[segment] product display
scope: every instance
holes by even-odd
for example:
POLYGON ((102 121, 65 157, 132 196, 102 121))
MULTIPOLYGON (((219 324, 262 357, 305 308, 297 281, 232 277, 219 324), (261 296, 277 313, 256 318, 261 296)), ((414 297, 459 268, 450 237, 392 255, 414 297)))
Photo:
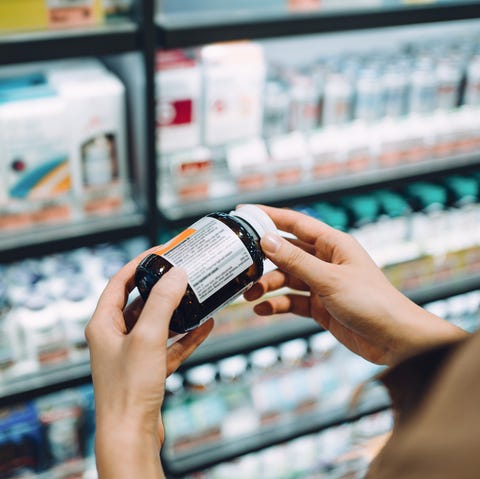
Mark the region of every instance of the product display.
POLYGON ((322 332, 305 339, 297 339, 282 343, 276 347, 268 347, 256 350, 247 355, 237 355, 224 360, 187 369, 183 374, 177 373, 167 380, 168 394, 165 403, 163 415, 166 433, 165 457, 174 462, 177 453, 187 454, 198 449, 213 447, 223 441, 236 439, 262 433, 262 428, 271 428, 289 421, 294 422, 306 414, 319 417, 343 407, 347 409, 350 398, 357 386, 375 375, 381 368, 354 355, 336 341, 330 333, 322 332))
POLYGON ((274 265, 265 260, 258 241, 276 226, 252 202, 296 209, 352 235, 365 247, 392 283, 426 309, 472 333, 480 328, 480 173, 480 47, 475 4, 466 1, 368 0, 223 0, 141 0, 0 0, 0 277, 0 479, 98 479, 94 455, 95 414, 92 385, 69 388, 89 381, 89 356, 84 329, 109 278, 132 257, 158 244, 137 270, 137 287, 128 298, 147 297, 150 289, 172 265, 187 270, 188 290, 170 325, 176 340, 214 315, 215 325, 208 339, 167 379, 162 415, 166 438, 160 456, 168 478, 361 479, 393 426, 387 391, 374 379, 383 368, 356 356, 309 318, 286 314, 259 316, 241 294, 274 265))
POLYGON ((245 205, 227 215, 223 213, 213 213, 203 218, 142 260, 136 271, 135 280, 142 297, 146 299, 155 283, 173 266, 181 267, 187 272, 189 283, 184 297, 172 316, 170 329, 178 333, 183 333, 199 326, 213 315, 217 311, 238 297, 262 276, 264 256, 260 246, 260 239, 267 232, 276 230, 274 223, 263 211, 252 205, 245 205))
POLYGON ((270 62, 260 43, 220 44, 187 51, 160 52, 159 58, 176 59, 167 70, 160 68, 156 76, 162 102, 157 107, 157 114, 168 122, 158 124, 160 169, 159 206, 166 210, 176 203, 233 195, 266 188, 272 191, 279 187, 307 184, 341 176, 401 167, 405 163, 412 164, 474 153, 480 145, 480 128, 477 97, 478 71, 477 39, 451 36, 436 47, 418 42, 395 46, 388 53, 352 54, 323 58, 302 66, 270 62), (201 171, 196 160, 205 147, 210 148, 208 170, 201 171), (183 181, 188 184, 187 190, 176 184, 183 181), (182 141, 174 141, 181 133, 182 141), (179 175, 179 157, 182 170, 179 175), (195 172, 200 173, 196 181, 195 172))
POLYGON ((88 361, 89 357, 84 330, 95 309, 99 297, 109 278, 128 261, 146 248, 148 243, 140 238, 113 245, 100 245, 94 248, 83 248, 66 253, 49 256, 36 260, 26 260, 0 267, 0 388, 7 390, 10 381, 40 372, 54 366, 60 367, 88 361))
POLYGON ((93 390, 90 385, 42 397, 34 401, 18 405, 14 408, 3 409, 0 413, 0 454, 2 458, 0 469, 0 478, 41 478, 45 479, 54 477, 59 479, 97 477, 93 458, 94 416, 93 390))
POLYGON ((124 18, 130 15, 133 0, 77 0, 73 1, 69 0, 3 0, 0 5, 0 33, 22 31, 90 27, 112 19, 124 18))
POLYGON ((133 210, 127 167, 125 92, 123 84, 98 61, 92 59, 81 61, 63 61, 46 64, 42 67, 27 68, 29 72, 15 75, 11 70, 0 76, 0 167, 3 194, 0 198, 0 225, 3 230, 17 230, 38 225, 79 221, 91 215, 133 210))

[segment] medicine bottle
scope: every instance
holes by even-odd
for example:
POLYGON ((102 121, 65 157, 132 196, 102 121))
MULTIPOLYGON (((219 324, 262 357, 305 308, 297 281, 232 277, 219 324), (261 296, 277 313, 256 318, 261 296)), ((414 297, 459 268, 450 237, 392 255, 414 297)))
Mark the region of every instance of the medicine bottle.
POLYGON ((260 239, 268 231, 276 232, 276 227, 270 217, 258 207, 251 205, 245 205, 228 214, 219 212, 207 215, 146 257, 137 267, 135 278, 138 289, 142 297, 146 300, 154 284, 169 270, 174 266, 183 268, 187 272, 188 286, 185 294, 171 319, 170 328, 174 332, 183 333, 196 328, 208 319, 217 311, 245 292, 262 276, 264 269, 264 255, 260 246, 260 239))

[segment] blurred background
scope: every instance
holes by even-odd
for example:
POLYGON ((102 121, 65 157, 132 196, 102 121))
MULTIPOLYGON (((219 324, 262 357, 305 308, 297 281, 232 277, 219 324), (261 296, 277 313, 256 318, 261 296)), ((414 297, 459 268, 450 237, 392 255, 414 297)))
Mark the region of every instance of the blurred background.
MULTIPOLYGON (((124 263, 148 247, 166 241, 201 216, 251 202, 293 208, 356 236, 395 286, 419 304, 471 332, 480 326, 480 1, 336 0, 202 0, 1 0, 0 5, 0 478, 94 479, 94 411, 89 362, 83 330, 107 281, 124 263)), ((371 378, 382 369, 356 357, 310 319, 281 315, 265 318, 254 315, 251 305, 239 300, 216 315, 216 327, 207 342, 168 380, 164 414, 167 441, 161 456, 169 478, 195 479, 291 479, 295 478, 360 479, 392 428, 392 416, 386 391, 371 378)))

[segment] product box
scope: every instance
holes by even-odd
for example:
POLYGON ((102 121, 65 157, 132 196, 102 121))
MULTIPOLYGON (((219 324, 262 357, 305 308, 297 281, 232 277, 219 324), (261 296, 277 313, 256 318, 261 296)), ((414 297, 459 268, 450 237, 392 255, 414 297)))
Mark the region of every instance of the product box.
POLYGON ((6 192, 0 217, 0 227, 5 228, 17 228, 37 222, 58 222, 71 217, 71 177, 69 147, 65 132, 66 116, 65 103, 50 86, 42 74, 33 74, 0 79, 0 163, 3 169, 3 179, 6 192))
POLYGON ((181 200, 196 200, 208 198, 210 194, 210 186, 212 181, 213 163, 212 152, 207 147, 199 147, 174 153, 163 158, 167 166, 165 170, 167 176, 166 180, 169 184, 177 198, 181 200))
POLYGON ((239 191, 258 191, 266 187, 270 186, 271 176, 271 166, 269 163, 269 155, 264 141, 260 138, 254 138, 248 141, 230 145, 227 149, 227 162, 229 170, 234 179, 239 191))
POLYGON ((231 142, 261 135, 263 114, 263 92, 266 76, 266 67, 262 48, 257 44, 249 42, 236 42, 210 45, 201 49, 201 56, 204 72, 204 83, 203 87, 204 101, 203 121, 204 131, 204 142, 209 145, 221 145, 231 142))
POLYGON ((311 168, 311 160, 305 136, 299 132, 293 132, 286 135, 272 139, 269 143, 269 148, 271 160, 271 172, 277 184, 281 185, 290 184, 299 184, 303 179, 304 173, 311 168))
POLYGON ((43 29, 47 28, 47 18, 45 0, 0 0, 0 33, 17 30, 43 29))
POLYGON ((313 133, 309 136, 308 145, 312 159, 312 166, 311 171, 314 178, 326 178, 340 175, 344 172, 345 164, 340 153, 341 146, 345 139, 338 127, 331 127, 313 133))
POLYGON ((103 8, 100 0, 42 0, 46 3, 47 15, 47 20, 49 28, 58 28, 81 27, 98 24, 103 22, 103 8))
POLYGON ((201 88, 201 71, 195 59, 183 51, 179 50, 158 52, 156 59, 156 68, 157 150, 162 153, 194 147, 200 144, 200 110, 201 88))
POLYGON ((47 74, 50 82, 57 90, 67 106, 69 133, 68 137, 72 161, 73 184, 74 192, 82 213, 91 214, 108 213, 123 206, 127 207, 127 201, 130 197, 127 166, 125 91, 123 84, 103 67, 91 62, 82 67, 81 63, 50 69, 47 74))

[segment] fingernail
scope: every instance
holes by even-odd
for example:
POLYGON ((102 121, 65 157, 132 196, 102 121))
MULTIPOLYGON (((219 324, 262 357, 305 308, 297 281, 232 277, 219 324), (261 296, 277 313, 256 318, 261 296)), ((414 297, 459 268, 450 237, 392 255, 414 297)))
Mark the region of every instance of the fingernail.
POLYGON ((267 232, 263 237, 261 241, 261 244, 263 249, 266 253, 270 253, 272 254, 276 253, 279 249, 281 245, 281 238, 277 235, 273 233, 267 232))

